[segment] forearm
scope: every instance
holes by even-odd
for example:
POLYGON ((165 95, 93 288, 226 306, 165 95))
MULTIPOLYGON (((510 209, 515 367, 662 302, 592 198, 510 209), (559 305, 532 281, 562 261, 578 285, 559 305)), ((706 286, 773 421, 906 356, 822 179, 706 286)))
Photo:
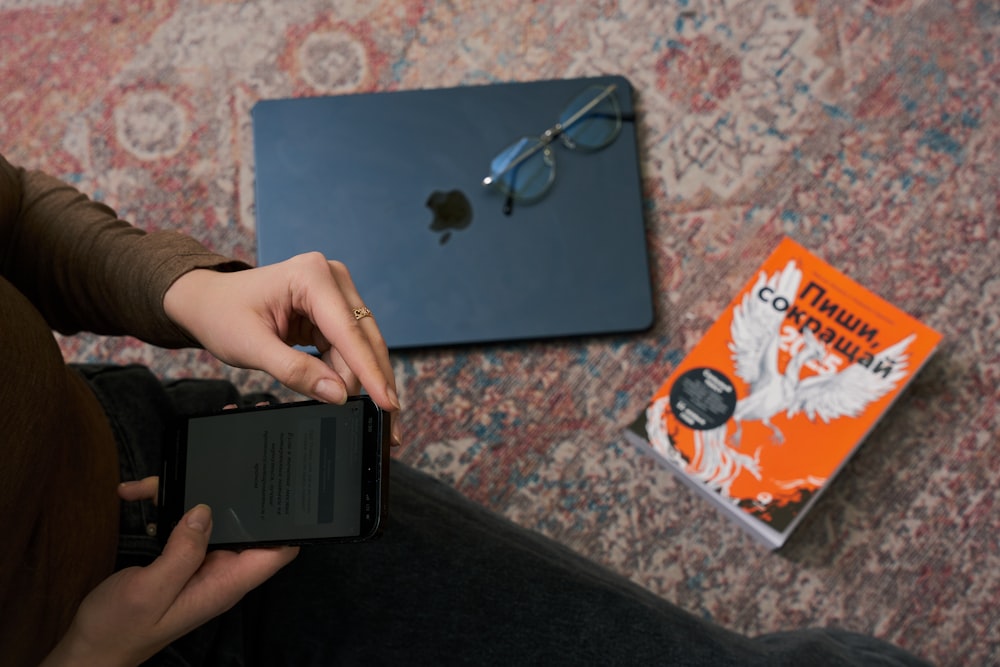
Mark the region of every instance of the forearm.
POLYGON ((1 175, 9 190, 11 179, 18 193, 14 212, 8 195, 5 211, 0 211, 0 245, 3 275, 28 296, 53 328, 68 334, 80 330, 113 335, 129 334, 155 344, 172 347, 193 344, 163 311, 162 300, 169 286, 180 276, 196 267, 228 271, 246 268, 245 264, 217 255, 189 237, 173 232, 147 233, 118 218, 110 208, 93 201, 65 183, 44 174, 17 169, 3 161, 1 175))

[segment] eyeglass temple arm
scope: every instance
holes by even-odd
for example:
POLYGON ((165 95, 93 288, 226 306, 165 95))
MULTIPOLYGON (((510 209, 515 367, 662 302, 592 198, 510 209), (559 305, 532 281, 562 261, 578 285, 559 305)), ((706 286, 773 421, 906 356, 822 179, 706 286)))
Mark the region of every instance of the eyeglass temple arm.
POLYGON ((544 132, 540 137, 541 142, 519 156, 498 173, 492 173, 482 180, 483 186, 490 186, 494 181, 519 165, 544 148, 561 134, 564 130, 577 122, 586 115, 601 102, 616 90, 616 84, 610 84, 602 92, 563 123, 558 123, 544 132))

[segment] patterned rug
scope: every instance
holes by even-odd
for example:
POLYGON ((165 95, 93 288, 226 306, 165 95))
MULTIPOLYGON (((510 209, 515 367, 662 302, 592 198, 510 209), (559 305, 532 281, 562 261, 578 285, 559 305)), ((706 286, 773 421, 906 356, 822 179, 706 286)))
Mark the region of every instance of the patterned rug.
MULTIPOLYGON (((621 73, 636 87, 656 322, 645 334, 394 354, 404 408, 405 461, 443 478, 470 497, 578 550, 696 614, 747 634, 829 624, 889 639, 941 665, 1000 663, 1000 513, 997 387, 1000 382, 1000 107, 1000 11, 994 1, 878 0, 843 2, 730 0, 481 2, 446 0, 300 2, 0 0, 0 143, 8 159, 64 177, 143 227, 183 229, 221 252, 252 261, 255 245, 250 106, 259 99, 621 73), (872 434, 783 550, 769 554, 624 440, 623 428, 784 234, 946 335, 939 352, 872 434)), ((163 352, 130 340, 81 336, 59 339, 68 359, 147 363, 164 376, 229 376, 247 390, 274 389, 262 374, 225 369, 197 351, 163 352)))

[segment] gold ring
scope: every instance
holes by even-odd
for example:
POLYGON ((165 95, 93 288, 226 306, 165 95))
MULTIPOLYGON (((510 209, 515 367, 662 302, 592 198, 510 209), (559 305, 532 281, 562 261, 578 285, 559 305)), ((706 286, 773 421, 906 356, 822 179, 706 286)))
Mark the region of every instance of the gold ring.
POLYGON ((366 317, 371 317, 372 315, 371 311, 365 306, 361 306, 361 307, 353 309, 353 314, 356 320, 360 320, 366 317))

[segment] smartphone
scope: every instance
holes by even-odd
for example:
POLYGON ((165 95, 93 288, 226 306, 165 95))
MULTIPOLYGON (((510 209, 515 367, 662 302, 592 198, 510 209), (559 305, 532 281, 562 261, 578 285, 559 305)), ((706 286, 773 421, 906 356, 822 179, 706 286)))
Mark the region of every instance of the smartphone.
POLYGON ((202 502, 214 510, 210 548, 241 548, 257 546, 364 541, 380 535, 387 515, 390 417, 367 396, 356 396, 339 405, 308 401, 253 408, 226 410, 182 420, 164 451, 160 481, 158 534, 164 541, 187 510, 202 502))

